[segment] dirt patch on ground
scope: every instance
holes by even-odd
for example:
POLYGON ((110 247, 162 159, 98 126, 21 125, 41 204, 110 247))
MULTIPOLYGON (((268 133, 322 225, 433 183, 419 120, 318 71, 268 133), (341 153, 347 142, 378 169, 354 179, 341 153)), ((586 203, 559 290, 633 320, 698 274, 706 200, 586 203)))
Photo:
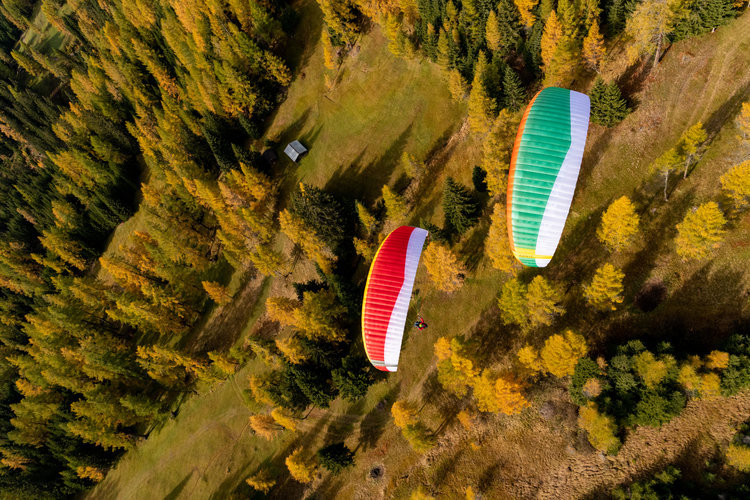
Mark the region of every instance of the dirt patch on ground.
POLYGON ((717 443, 727 444, 736 431, 736 426, 750 416, 750 390, 729 398, 716 398, 691 402, 681 415, 659 428, 640 427, 628 436, 623 447, 617 455, 602 460, 598 454, 571 458, 544 480, 537 493, 536 498, 578 498, 597 491, 606 491, 624 482, 629 481, 646 472, 654 472, 664 465, 670 463, 680 456, 692 442, 702 436, 708 436, 717 443))

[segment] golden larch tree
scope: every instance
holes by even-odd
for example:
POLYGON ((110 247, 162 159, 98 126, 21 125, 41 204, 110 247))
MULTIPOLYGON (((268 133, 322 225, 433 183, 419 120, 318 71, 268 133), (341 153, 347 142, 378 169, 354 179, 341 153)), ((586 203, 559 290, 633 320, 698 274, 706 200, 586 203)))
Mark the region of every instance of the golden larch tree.
POLYGON ((654 161, 650 168, 651 172, 664 176, 664 198, 666 202, 668 199, 668 183, 671 172, 675 170, 680 163, 682 162, 683 158, 680 154, 677 148, 670 148, 654 161))
POLYGON ((686 130, 680 138, 680 146, 685 160, 685 165, 683 174, 683 178, 687 178, 688 169, 692 162, 695 155, 703 144, 708 138, 707 132, 705 130, 702 123, 698 122, 686 130))
POLYGON ((504 107, 493 122, 490 132, 484 139, 482 147, 483 153, 481 166, 487 173, 485 181, 487 185, 487 190, 491 197, 495 197, 504 193, 506 189, 506 180, 513 143, 521 115, 517 113, 513 113, 504 107))
POLYGON ((463 285, 465 269, 459 259, 447 246, 436 241, 431 241, 424 252, 423 259, 424 264, 432 281, 438 290, 449 292, 453 292, 459 289, 463 285))
POLYGON ((454 68, 449 71, 448 76, 448 80, 449 90, 453 99, 457 102, 463 101, 466 97, 468 86, 465 80, 459 71, 454 68))
POLYGON ((526 295, 527 313, 529 318, 530 326, 535 327, 552 324, 554 317, 564 314, 565 310, 563 307, 558 305, 558 303, 562 297, 562 293, 558 286, 550 283, 542 276, 540 275, 535 277, 528 285, 526 295))
POLYGON ((405 220, 407 212, 407 207, 405 201, 401 196, 394 192, 385 184, 382 189, 382 195, 386 210, 386 217, 395 225, 400 225, 405 220))
POLYGON ((670 355, 663 355, 658 358, 652 353, 648 351, 644 351, 633 357, 633 366, 635 371, 647 387, 651 389, 655 388, 665 380, 669 372, 675 368, 676 364, 674 358, 670 355))
POLYGON ((272 416, 259 414, 257 415, 253 415, 249 417, 249 423, 252 430, 258 435, 269 441, 273 439, 278 433, 280 429, 278 425, 275 421, 272 416))
POLYGON ((612 264, 607 263, 597 269, 591 283, 584 287, 584 295, 589 305, 600 311, 615 310, 617 304, 623 303, 623 285, 624 273, 619 269, 615 268, 612 264))
POLYGON ((726 196, 730 198, 737 209, 742 209, 750 205, 750 159, 733 167, 721 176, 720 180, 722 191, 726 196))
POLYGON ((741 135, 741 140, 748 140, 750 137, 750 100, 742 104, 740 112, 736 118, 736 122, 741 135))
POLYGON ((544 370, 557 377, 563 377, 573 374, 579 359, 586 355, 588 349, 584 337, 567 329, 564 335, 558 334, 553 335, 546 340, 541 352, 541 358, 544 370))
POLYGON ((306 227, 304 222, 285 209, 280 213, 279 218, 281 230, 294 244, 300 247, 307 257, 314 261, 326 273, 330 273, 333 265, 337 258, 331 250, 314 231, 306 227))
POLYGON ((621 444, 620 440, 616 436, 617 428, 613 418, 604 414, 599 413, 595 404, 591 402, 588 405, 579 409, 578 425, 587 432, 590 443, 598 450, 608 453, 615 453, 619 448, 621 444))
POLYGON ((726 454, 726 463, 742 472, 750 472, 750 446, 742 444, 731 444, 728 448, 726 454))
POLYGON ((314 479, 314 475, 317 469, 317 465, 313 457, 309 456, 300 446, 292 452, 285 460, 285 463, 292 477, 300 483, 310 483, 314 479))
POLYGON ((487 67, 487 61, 484 52, 480 51, 477 61, 474 68, 474 76, 468 101, 468 120, 472 131, 475 132, 485 133, 489 131, 494 119, 496 105, 494 99, 489 95, 484 82, 484 73, 487 67))
POLYGON ((245 482, 253 489, 262 493, 267 493, 276 485, 276 481, 268 469, 262 469, 251 476, 247 478, 245 482))
POLYGON ((232 296, 229 292, 228 289, 217 282, 213 281, 202 281, 202 285, 204 289, 211 299, 215 302, 220 305, 226 305, 232 301, 232 296))
POLYGON ((533 12, 534 9, 539 2, 539 0, 514 0, 514 2, 519 11, 521 17, 521 21, 523 25, 526 29, 530 29, 534 25, 536 18, 533 12))
POLYGON ((527 344, 519 350, 517 354, 518 359, 522 366, 527 369, 533 374, 536 374, 542 371, 544 367, 538 351, 536 348, 528 344, 527 344))
POLYGON ((408 426, 413 425, 417 422, 417 409, 415 405, 406 401, 396 401, 391 408, 391 413, 394 420, 394 424, 398 427, 403 429, 408 426))
POLYGON ((713 370, 721 370, 727 368, 729 364, 729 354, 726 352, 715 350, 710 352, 706 359, 706 367, 713 370))
POLYGON ((529 325, 529 317, 527 311, 527 300, 526 302, 527 287, 517 279, 511 279, 504 283, 498 302, 498 306, 500 310, 502 319, 505 324, 516 324, 525 330, 529 325))
POLYGON ((548 67, 552 61, 554 56, 563 37, 563 30, 558 18, 556 11, 553 10, 546 21, 541 41, 541 55, 544 66, 548 67))
POLYGON ((599 72, 599 68, 606 51, 604 44, 603 36, 600 32, 598 21, 594 20, 590 27, 588 32, 583 41, 582 54, 583 59, 587 67, 594 71, 599 72))
POLYGON ((494 268, 509 273, 513 271, 514 259, 510 250, 506 211, 505 206, 499 202, 494 205, 490 220, 490 226, 485 246, 485 253, 489 258, 494 268))
POLYGON ((714 249, 718 247, 725 232, 724 228, 726 221, 716 202, 706 202, 686 215, 683 221, 677 225, 678 234, 675 240, 678 255, 684 260, 699 260, 708 257, 714 249))
POLYGON ((275 422, 284 428, 293 432, 296 431, 297 427, 298 419, 294 417, 286 410, 283 408, 277 407, 272 410, 271 415, 275 422))
POLYGON ((309 360, 309 355, 304 350, 298 337, 294 336, 282 339, 275 339, 275 343, 278 350, 291 364, 299 364, 309 360))
POLYGON ((626 23, 625 34, 629 42, 626 49, 629 60, 633 64, 639 57, 654 54, 654 66, 658 63, 664 44, 668 41, 667 37, 673 31, 675 22, 683 13, 684 0, 645 0, 638 4, 626 23))
POLYGON ((522 393, 522 386, 510 376, 500 376, 495 382, 495 397, 499 405, 499 411, 507 415, 512 415, 518 413, 531 405, 522 393))
POLYGON ((633 204, 628 197, 622 196, 610 204, 603 214, 601 222, 597 230, 597 237, 610 251, 617 252, 623 250, 632 244, 639 229, 640 217, 636 212, 633 204))
POLYGON ((497 16, 494 10, 490 10, 489 15, 488 13, 485 29, 485 39, 487 43, 487 46, 493 53, 499 50, 501 46, 502 38, 497 16))

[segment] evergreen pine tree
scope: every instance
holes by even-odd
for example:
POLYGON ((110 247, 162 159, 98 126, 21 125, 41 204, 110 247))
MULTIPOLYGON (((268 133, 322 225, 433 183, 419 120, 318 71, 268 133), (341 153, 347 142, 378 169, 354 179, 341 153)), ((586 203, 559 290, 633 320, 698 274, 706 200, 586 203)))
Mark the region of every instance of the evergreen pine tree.
POLYGON ((603 126, 612 127, 624 119, 630 111, 624 98, 623 98, 620 90, 616 83, 607 84, 598 76, 590 93, 591 105, 591 120, 603 126))
POLYGON ((525 91, 522 82, 516 73, 511 67, 506 65, 504 69, 503 79, 502 81, 504 96, 503 103, 506 108, 514 112, 520 110, 526 99, 525 91))
POLYGON ((472 195, 467 188, 448 177, 444 186, 443 201, 443 208, 445 220, 445 227, 450 228, 461 234, 473 226, 477 219, 478 205, 472 195))
POLYGON ((321 449, 317 452, 317 456, 321 465, 334 474, 338 474, 342 470, 353 465, 354 461, 354 454, 342 441, 325 447, 321 449))

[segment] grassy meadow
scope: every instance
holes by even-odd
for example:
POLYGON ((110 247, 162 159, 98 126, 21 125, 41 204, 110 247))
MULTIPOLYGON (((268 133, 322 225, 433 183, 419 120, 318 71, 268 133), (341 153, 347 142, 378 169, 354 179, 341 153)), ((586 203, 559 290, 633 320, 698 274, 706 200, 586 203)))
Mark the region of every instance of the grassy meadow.
MULTIPOLYGON (((412 315, 419 310, 431 326, 425 331, 408 330, 398 373, 380 377, 364 399, 352 405, 336 399, 329 411, 311 410, 295 435, 287 432, 270 443, 252 434, 247 421, 251 411, 243 392, 258 360, 251 361, 226 382, 186 399, 178 413, 125 456, 88 497, 93 499, 186 498, 246 498, 254 493, 243 481, 263 463, 277 468, 282 479, 272 494, 278 498, 405 498, 420 485, 445 498, 459 498, 469 485, 489 498, 566 498, 598 492, 638 476, 669 459, 703 460, 715 445, 728 443, 735 425, 750 413, 750 393, 690 403, 684 413, 660 429, 636 429, 617 456, 608 458, 595 452, 576 425, 577 410, 561 380, 547 380, 528 390, 532 406, 516 417, 484 414, 471 432, 458 428, 454 417, 466 402, 447 396, 437 382, 432 345, 438 337, 462 334, 473 340, 483 362, 509 367, 518 347, 554 332, 544 328, 531 339, 502 324, 495 302, 506 275, 493 270, 482 254, 488 223, 485 218, 460 241, 470 275, 462 289, 450 295, 432 290, 424 272, 417 276, 412 315), (340 439, 357 452, 355 466, 334 477, 323 473, 308 487, 293 481, 286 472, 283 459, 299 444, 313 449, 340 439), (437 447, 422 456, 414 452, 391 423, 390 404, 401 397, 422 401, 420 416, 431 429, 440 431, 437 447), (372 479, 370 471, 379 466, 382 476, 372 479)), ((591 125, 577 191, 559 250, 548 269, 521 271, 572 284, 563 300, 568 313, 555 328, 589 326, 583 333, 594 350, 631 338, 665 338, 703 351, 748 321, 750 280, 750 214, 731 216, 726 240, 708 263, 683 264, 674 251, 675 226, 695 205, 719 198, 719 176, 750 154, 739 142, 733 121, 742 102, 750 99, 750 72, 737 70, 750 67, 750 14, 746 14, 711 33, 674 44, 655 70, 604 65, 603 77, 616 80, 626 89, 634 111, 614 129, 591 125), (626 303, 616 312, 602 318, 586 310, 579 288, 609 256, 594 235, 600 215, 610 202, 623 195, 632 197, 641 215, 644 236, 633 253, 609 260, 626 271, 626 303), (649 163, 676 142, 683 130, 701 120, 711 136, 706 152, 685 178, 672 176, 669 201, 664 203, 661 183, 648 172, 649 163), (659 289, 664 301, 647 313, 636 307, 636 296, 650 289, 659 289)), ((406 151, 427 162, 430 182, 419 195, 413 221, 443 222, 440 204, 443 181, 449 175, 470 186, 471 170, 481 159, 482 138, 470 133, 465 125, 466 105, 453 103, 440 69, 428 61, 393 57, 378 27, 363 35, 335 73, 334 82, 326 82, 320 40, 320 15, 316 2, 305 0, 298 5, 305 18, 297 33, 296 76, 282 105, 272 118, 266 137, 281 149, 289 140, 300 139, 311 151, 297 166, 280 156, 288 188, 301 180, 359 200, 376 201, 383 183, 399 186, 405 182, 397 160, 406 151)), ((299 264, 288 279, 233 279, 237 302, 215 310, 193 337, 203 342, 220 342, 212 337, 226 335, 233 342, 252 334, 271 336, 261 305, 269 294, 291 293, 291 284, 313 275, 310 265, 299 264)), ((125 224, 138 225, 138 215, 125 224)), ((117 245, 119 229, 110 246, 117 245)))

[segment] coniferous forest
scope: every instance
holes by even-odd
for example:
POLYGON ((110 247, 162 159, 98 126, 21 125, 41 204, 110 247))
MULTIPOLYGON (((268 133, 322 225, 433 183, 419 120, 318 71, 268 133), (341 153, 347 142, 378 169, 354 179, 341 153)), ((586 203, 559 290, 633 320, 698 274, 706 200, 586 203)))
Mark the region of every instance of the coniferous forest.
MULTIPOLYGON (((488 307, 508 341, 489 343, 455 325, 429 326, 437 335, 427 346, 433 387, 457 409, 438 426, 423 421, 418 392, 389 392, 386 414, 410 453, 425 454, 442 445, 445 425, 472 430, 486 413, 512 417, 539 403, 532 388, 562 384, 564 397, 578 412, 573 420, 595 452, 615 456, 637 426, 658 428, 676 418, 695 400, 741 394, 750 384, 750 342, 745 305, 714 344, 681 345, 676 336, 643 340, 622 333, 625 327, 604 317, 650 299, 631 261, 642 234, 663 234, 654 203, 681 207, 677 190, 699 166, 722 127, 732 128, 732 149, 746 148, 750 131, 750 96, 739 93, 728 124, 693 122, 649 162, 647 192, 609 199, 572 238, 589 238, 604 258, 543 274, 524 274, 508 247, 504 199, 511 152, 521 113, 535 92, 547 85, 583 89, 591 98, 591 120, 601 135, 617 133, 641 104, 627 78, 614 79, 603 68, 613 50, 623 66, 653 73, 675 44, 705 37, 746 17, 747 3, 730 0, 318 0, 321 51, 305 56, 323 60, 327 93, 348 76, 338 70, 355 57, 364 39, 382 32, 390 58, 435 68, 445 92, 480 145, 462 174, 440 176, 439 196, 426 211, 419 207, 442 159, 400 150, 383 162, 404 172, 400 180, 376 186, 376 196, 361 195, 355 178, 350 189, 290 176, 285 157, 270 163, 263 152, 284 147, 268 131, 294 83, 306 80, 298 33, 313 25, 304 2, 240 0, 0 0, 0 497, 59 498, 77 496, 100 483, 120 459, 178 416, 182 403, 214 389, 254 362, 251 372, 239 382, 253 436, 270 440, 284 432, 290 434, 337 403, 364 404, 373 385, 386 383, 368 362, 361 340, 362 291, 368 267, 385 235, 402 224, 419 225, 431 232, 422 257, 426 292, 449 298, 482 279, 479 268, 495 275, 488 307), (251 279, 264 284, 254 325, 274 324, 275 335, 251 335, 242 342, 196 341, 209 316, 232 306, 239 288, 251 279), (491 349, 511 353, 502 369, 491 349), (619 334, 590 333, 601 322, 619 334), (313 270, 302 278, 294 274, 301 261, 313 270)), ((706 262, 728 233, 741 235, 750 194, 748 161, 744 155, 700 205, 669 216, 673 253, 685 262, 706 262)), ((341 437, 315 450, 300 444, 281 457, 281 472, 306 485, 324 473, 343 474, 357 463, 358 451, 341 437)), ((252 466, 233 495, 278 494, 279 466, 252 466)), ((632 492, 676 492, 681 470, 673 468, 607 492, 628 499, 632 492)), ((729 460, 740 471, 750 471, 748 448, 736 437, 729 460)), ((442 492, 437 485, 414 488, 411 498, 431 498, 442 492)), ((741 486, 730 480, 720 487, 742 496, 741 486)), ((467 499, 479 489, 466 483, 467 499)), ((652 329, 647 317, 636 328, 652 329)))

